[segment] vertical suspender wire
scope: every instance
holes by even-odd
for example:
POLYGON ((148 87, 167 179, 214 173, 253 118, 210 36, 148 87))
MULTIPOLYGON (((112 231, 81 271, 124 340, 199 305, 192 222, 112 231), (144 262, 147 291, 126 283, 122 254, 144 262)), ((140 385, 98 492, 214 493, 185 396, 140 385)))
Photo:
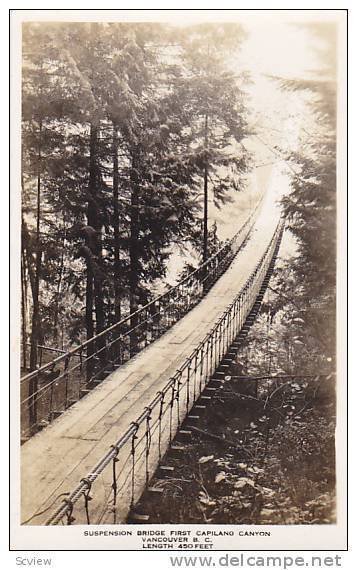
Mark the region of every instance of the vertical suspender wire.
POLYGON ((172 439, 172 419, 173 409, 175 398, 175 383, 173 379, 171 389, 171 396, 170 403, 169 408, 170 406, 169 419, 169 445, 171 445, 172 439))
POLYGON ((177 377, 177 390, 176 394, 177 408, 177 428, 180 424, 180 396, 181 392, 180 388, 182 383, 181 381, 182 377, 182 371, 180 371, 178 376, 177 377))
POLYGON ((186 391, 186 414, 188 414, 190 407, 190 397, 191 399, 190 392, 190 381, 191 365, 191 361, 189 361, 187 368, 187 372, 186 391))
POLYGON ((194 376, 193 401, 196 401, 196 390, 197 372, 197 367, 198 353, 196 349, 194 360, 194 376))
POLYGON ((159 423, 158 438, 158 442, 159 462, 161 459, 162 455, 161 451, 162 435, 162 425, 163 407, 165 402, 164 397, 165 399, 165 395, 163 392, 159 392, 160 396, 159 413, 159 419, 158 417, 159 423))
POLYGON ((205 341, 205 352, 206 370, 206 386, 210 378, 209 359, 209 353, 210 337, 207 337, 205 341))
POLYGON ((119 452, 119 448, 117 446, 113 445, 112 447, 115 452, 115 454, 112 461, 112 479, 113 501, 113 505, 112 509, 113 515, 113 524, 116 524, 117 520, 116 516, 117 514, 116 509, 117 511, 117 482, 116 465, 119 460, 118 457, 119 452))
POLYGON ((199 385, 200 393, 202 392, 203 374, 203 346, 201 343, 200 350, 200 376, 199 385))
POLYGON ((68 406, 68 389, 69 375, 68 371, 70 359, 70 355, 68 355, 68 356, 65 360, 64 368, 65 370, 65 397, 64 408, 65 410, 68 406))
POLYGON ((146 488, 148 485, 150 476, 149 469, 149 462, 151 442, 151 427, 150 425, 152 409, 148 407, 144 409, 148 410, 147 411, 146 423, 145 444, 145 466, 146 488))
POLYGON ((134 505, 135 501, 135 451, 136 451, 135 447, 135 442, 137 438, 137 433, 139 426, 139 425, 135 422, 131 424, 134 426, 135 430, 132 436, 131 449, 132 462, 131 477, 131 495, 130 508, 132 509, 134 505))

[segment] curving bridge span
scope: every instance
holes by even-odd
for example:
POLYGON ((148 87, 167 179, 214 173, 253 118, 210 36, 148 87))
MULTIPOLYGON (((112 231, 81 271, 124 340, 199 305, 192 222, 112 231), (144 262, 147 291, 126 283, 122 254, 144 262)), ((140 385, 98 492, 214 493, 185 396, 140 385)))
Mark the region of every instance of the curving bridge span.
POLYGON ((150 482, 151 478, 177 433, 185 434, 181 423, 194 408, 203 408, 210 397, 207 386, 212 390, 212 378, 218 387, 224 368, 223 364, 237 337, 255 318, 276 259, 284 227, 279 211, 267 196, 257 206, 237 233, 212 258, 176 286, 130 316, 117 323, 96 337, 22 378, 22 397, 21 408, 23 444, 21 448, 21 524, 35 525, 124 523, 150 482))

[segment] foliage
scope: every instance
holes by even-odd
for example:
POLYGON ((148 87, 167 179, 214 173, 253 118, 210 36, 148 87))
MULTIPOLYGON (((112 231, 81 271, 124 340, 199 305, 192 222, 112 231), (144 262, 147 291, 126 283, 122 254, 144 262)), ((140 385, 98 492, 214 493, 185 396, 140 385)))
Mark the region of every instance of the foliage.
POLYGON ((324 39, 328 34, 329 40, 319 51, 321 66, 314 79, 294 80, 279 79, 280 87, 288 92, 309 93, 310 100, 306 118, 306 125, 301 125, 299 145, 294 149, 286 150, 286 157, 291 167, 291 192, 283 198, 282 204, 288 228, 297 242, 297 253, 282 273, 279 287, 284 295, 289 295, 289 289, 294 291, 295 306, 291 319, 299 318, 303 320, 306 335, 318 340, 319 347, 315 346, 316 354, 324 354, 332 360, 335 356, 335 322, 336 282, 335 278, 336 268, 336 92, 335 45, 331 38, 332 31, 330 24, 309 25, 310 31, 319 39, 324 39))
POLYGON ((327 524, 335 522, 334 428, 334 406, 330 391, 331 379, 303 377, 292 381, 261 381, 258 398, 252 397, 240 382, 228 380, 200 424, 200 436, 195 435, 193 442, 185 446, 185 462, 168 459, 175 466, 177 473, 174 480, 153 480, 150 485, 162 487, 163 493, 159 503, 148 497, 144 498, 141 508, 150 513, 150 521, 159 523, 255 524, 327 524), (205 432, 219 436, 221 443, 204 436, 205 432))
POLYGON ((228 189, 240 189, 242 177, 247 167, 247 156, 231 145, 246 135, 244 96, 235 76, 226 70, 224 53, 238 47, 243 38, 240 27, 208 26, 179 30, 156 24, 60 23, 56 24, 26 23, 24 27, 23 50, 23 274, 31 286, 23 292, 23 342, 30 334, 33 347, 39 342, 63 346, 99 331, 149 299, 157 279, 164 279, 172 244, 192 242, 194 248, 202 247, 199 236, 202 207, 201 170, 208 156, 215 200, 223 203, 228 189), (210 143, 205 145, 202 119, 210 111, 210 143), (205 64, 199 47, 212 45, 212 54, 205 64), (37 317, 31 326, 28 322, 32 314, 37 317), (208 98, 201 100, 204 91, 208 98))

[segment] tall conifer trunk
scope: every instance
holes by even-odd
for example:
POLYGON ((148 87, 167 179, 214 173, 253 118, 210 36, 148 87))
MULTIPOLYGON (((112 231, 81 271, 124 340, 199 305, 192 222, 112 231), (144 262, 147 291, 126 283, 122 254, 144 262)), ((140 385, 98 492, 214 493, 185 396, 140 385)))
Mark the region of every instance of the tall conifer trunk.
MULTIPOLYGON (((35 257, 35 272, 32 290, 33 303, 32 312, 30 360, 30 371, 36 370, 38 356, 37 351, 39 342, 40 330, 40 310, 39 299, 41 275, 42 257, 42 251, 40 231, 41 229, 41 198, 42 142, 42 117, 39 122, 37 168, 37 193, 36 216, 36 234, 35 257)), ((37 408, 36 395, 34 398, 30 398, 29 403, 29 415, 30 425, 35 425, 37 422, 37 408)), ((37 392, 38 386, 38 381, 36 377, 30 380, 29 387, 29 397, 33 396, 37 392)))
POLYGON ((88 218, 88 225, 92 226, 96 231, 96 238, 93 245, 93 253, 97 262, 98 271, 93 271, 94 297, 95 303, 96 325, 96 334, 104 330, 105 326, 103 296, 102 284, 103 280, 101 272, 102 256, 102 240, 101 236, 102 226, 102 216, 100 211, 98 211, 98 204, 99 198, 98 193, 100 180, 98 160, 98 127, 92 123, 90 134, 90 173, 89 190, 91 203, 90 214, 90 221, 88 218))
MULTIPOLYGON (((132 166, 130 175, 131 185, 130 227, 130 243, 129 247, 130 267, 129 281, 130 295, 130 314, 135 313, 138 307, 138 296, 139 274, 140 267, 138 246, 139 248, 139 178, 138 174, 139 154, 137 146, 132 153, 132 166)), ((133 355, 137 352, 137 344, 138 340, 137 329, 130 334, 130 354, 133 355)), ((133 330, 138 324, 137 316, 132 316, 130 325, 133 330)))
POLYGON ((28 285, 26 265, 26 260, 25 253, 22 245, 21 256, 21 300, 22 322, 22 364, 25 371, 27 367, 27 332, 28 328, 27 323, 27 307, 28 289, 28 285))
POLYGON ((60 298, 63 278, 64 270, 64 256, 65 252, 66 232, 66 227, 64 222, 63 224, 63 228, 62 245, 60 262, 58 279, 56 288, 55 303, 53 325, 53 333, 54 343, 56 347, 58 347, 59 339, 59 318, 60 298))
MULTIPOLYGON (((95 155, 96 147, 95 140, 96 136, 95 127, 91 123, 90 128, 89 164, 89 180, 88 195, 87 218, 88 225, 94 228, 96 215, 94 202, 95 184, 96 186, 95 177, 95 155)), ((93 337, 94 333, 93 311, 94 309, 93 282, 93 276, 92 265, 87 258, 86 298, 86 324, 87 340, 93 337)))
POLYGON ((205 138, 204 144, 205 152, 205 160, 203 177, 204 179, 204 200, 203 223, 203 262, 207 261, 208 253, 208 159, 207 155, 208 149, 208 117, 206 113, 205 118, 204 134, 205 138))
POLYGON ((41 275, 42 255, 40 231, 41 225, 41 175, 42 131, 42 120, 40 120, 39 129, 38 155, 37 176, 37 192, 36 215, 36 234, 35 257, 35 269, 33 293, 32 329, 31 334, 30 368, 30 369, 35 371, 37 364, 37 346, 39 339, 39 329, 40 325, 39 314, 39 295, 41 275))
POLYGON ((119 219, 119 184, 118 161, 118 129, 115 123, 113 125, 113 209, 114 247, 114 314, 116 323, 121 320, 121 294, 120 283, 121 279, 120 270, 120 242, 119 219))
MULTIPOLYGON (((91 258, 87 260, 86 303, 86 325, 87 339, 93 338, 94 334, 93 311, 95 309, 96 323, 95 332, 97 334, 104 330, 105 326, 102 282, 103 278, 101 273, 102 243, 101 237, 102 219, 101 213, 98 209, 98 187, 100 181, 98 159, 98 127, 93 121, 90 126, 89 186, 88 187, 88 198, 87 217, 88 225, 95 230, 95 237, 90 241, 91 247, 91 258)), ((90 357, 94 352, 99 350, 102 346, 102 341, 95 348, 92 343, 88 346, 87 355, 90 357)), ((93 359, 90 359, 87 364, 87 380, 91 380, 93 369, 93 359)), ((100 356, 103 360, 105 356, 102 351, 100 356)))

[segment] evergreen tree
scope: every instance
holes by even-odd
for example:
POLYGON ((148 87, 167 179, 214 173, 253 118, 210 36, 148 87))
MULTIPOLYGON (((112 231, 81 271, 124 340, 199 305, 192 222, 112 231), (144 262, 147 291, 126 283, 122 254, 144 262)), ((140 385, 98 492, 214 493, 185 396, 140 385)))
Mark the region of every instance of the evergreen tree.
MULTIPOLYGON (((246 167, 245 158, 235 145, 246 133, 242 95, 232 74, 223 68, 223 52, 218 43, 228 34, 224 27, 199 29, 197 38, 206 44, 214 40, 209 65, 193 59, 197 31, 183 32, 156 24, 91 24, 67 23, 42 25, 30 23, 24 29, 23 193, 24 207, 22 270, 23 274, 23 335, 25 344, 28 332, 27 315, 32 314, 31 341, 32 346, 31 369, 37 365, 36 349, 40 341, 65 346, 92 336, 149 301, 157 280, 164 279, 173 244, 197 243, 201 210, 202 176, 206 172, 205 188, 211 179, 216 201, 224 201, 227 189, 240 186, 240 177, 246 167), (29 312, 27 286, 29 281, 32 293, 29 312)), ((134 335, 131 340, 131 352, 135 353, 137 340, 134 335)), ((228 44, 233 46, 233 29, 228 44)))
POLYGON ((190 107, 192 130, 192 147, 199 158, 203 185, 203 261, 208 258, 208 205, 209 183, 213 194, 214 202, 218 206, 229 199, 228 191, 232 189, 239 190, 243 188, 244 175, 248 166, 248 154, 239 144, 248 133, 244 95, 241 84, 243 76, 239 76, 226 65, 227 56, 236 53, 245 35, 239 24, 202 24, 189 28, 183 35, 183 61, 185 68, 185 79, 182 83, 182 98, 190 107))
POLYGON ((310 31, 319 38, 324 39, 327 33, 329 40, 325 50, 320 50, 321 68, 317 74, 317 78, 312 80, 280 80, 283 89, 301 93, 305 92, 310 95, 309 107, 312 117, 309 129, 305 124, 299 148, 287 156, 293 168, 291 179, 292 190, 282 201, 288 227, 295 237, 298 248, 296 256, 291 265, 296 281, 296 290, 298 294, 297 305, 301 307, 300 311, 295 310, 292 316, 304 323, 310 339, 318 342, 319 349, 315 344, 314 350, 330 359, 335 355, 335 299, 336 247, 336 95, 335 70, 333 66, 335 45, 330 24, 309 25, 310 31))

